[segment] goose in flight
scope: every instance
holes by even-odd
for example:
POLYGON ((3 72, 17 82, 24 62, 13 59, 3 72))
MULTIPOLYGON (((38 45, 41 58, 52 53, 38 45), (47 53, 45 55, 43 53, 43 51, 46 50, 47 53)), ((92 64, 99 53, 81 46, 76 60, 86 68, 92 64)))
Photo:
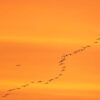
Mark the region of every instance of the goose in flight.
POLYGON ((15 65, 18 66, 22 66, 19 64, 15 65))

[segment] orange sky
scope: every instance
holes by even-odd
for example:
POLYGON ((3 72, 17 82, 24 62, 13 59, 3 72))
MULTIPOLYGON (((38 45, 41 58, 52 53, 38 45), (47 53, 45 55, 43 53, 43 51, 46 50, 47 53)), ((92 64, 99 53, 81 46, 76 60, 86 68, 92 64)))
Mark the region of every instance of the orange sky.
MULTIPOLYGON (((58 62, 63 54, 72 52, 88 44, 93 46, 82 52, 67 58, 66 63, 67 68, 63 75, 60 79, 53 82, 47 85, 39 84, 35 84, 30 86, 25 89, 15 92, 10 96, 4 99, 7 100, 52 100, 50 99, 57 100, 100 100, 100 61, 99 63, 100 55, 100 44, 94 45, 93 43, 98 36, 99 38, 100 30, 100 0, 1 0, 0 3, 0 95, 2 93, 10 88, 18 87, 25 83, 29 82, 32 80, 36 81, 41 80, 47 80, 55 76, 59 73, 60 69, 58 62), (16 66, 16 64, 20 64, 22 66, 16 66)), ((1 100, 3 99, 0 97, 1 100)))

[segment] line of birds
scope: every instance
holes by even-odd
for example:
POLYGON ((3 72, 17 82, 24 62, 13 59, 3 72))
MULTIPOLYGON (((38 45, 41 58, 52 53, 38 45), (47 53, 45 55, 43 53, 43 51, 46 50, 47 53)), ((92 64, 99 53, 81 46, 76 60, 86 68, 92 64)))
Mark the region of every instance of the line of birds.
MULTIPOLYGON (((57 66, 61 66, 61 69, 57 76, 54 77, 46 81, 44 81, 40 80, 36 82, 32 81, 28 82, 30 83, 25 84, 18 88, 15 88, 7 90, 6 93, 1 97, 6 97, 10 95, 11 93, 9 92, 11 92, 22 89, 23 88, 27 87, 31 84, 40 83, 44 84, 48 84, 53 81, 60 78, 62 75, 63 77, 63 74, 66 70, 66 66, 64 65, 65 63, 64 62, 66 61, 66 57, 71 56, 78 53, 83 51, 88 48, 92 46, 91 45, 87 45, 79 49, 72 52, 73 53, 65 54, 65 55, 61 57, 61 59, 58 63, 59 65, 57 66)), ((95 42, 92 43, 96 44, 99 43, 100 38, 97 38, 95 42)), ((20 66, 20 64, 16 65, 19 66, 20 66)))

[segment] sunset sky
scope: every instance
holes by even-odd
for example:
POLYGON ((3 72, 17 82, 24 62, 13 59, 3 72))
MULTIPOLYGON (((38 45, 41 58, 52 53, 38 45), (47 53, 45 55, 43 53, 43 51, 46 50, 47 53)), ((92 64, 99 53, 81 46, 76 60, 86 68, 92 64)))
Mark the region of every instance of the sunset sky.
POLYGON ((59 61, 64 54, 70 53, 87 45, 91 45, 91 47, 75 55, 66 58, 65 64, 66 70, 63 75, 63 76, 58 79, 53 81, 49 84, 44 84, 38 83, 32 84, 25 88, 12 92, 9 96, 5 98, 5 100, 100 100, 100 45, 100 41, 98 44, 94 44, 96 38, 100 37, 100 0, 0 0, 0 100, 4 100, 1 96, 5 94, 8 89, 16 88, 21 86, 32 81, 36 82, 40 80, 46 81, 51 78, 56 76, 60 72, 61 68, 57 65, 59 61), (19 64, 21 66, 15 66, 19 64))

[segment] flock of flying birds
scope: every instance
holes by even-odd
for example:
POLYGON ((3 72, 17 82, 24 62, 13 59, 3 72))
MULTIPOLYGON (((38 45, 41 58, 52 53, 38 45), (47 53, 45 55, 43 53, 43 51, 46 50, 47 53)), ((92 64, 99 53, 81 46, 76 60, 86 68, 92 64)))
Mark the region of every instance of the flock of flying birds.
MULTIPOLYGON (((63 73, 66 71, 66 67, 64 62, 66 61, 66 57, 71 56, 75 54, 79 53, 85 50, 90 47, 91 47, 91 45, 87 45, 83 47, 68 54, 65 54, 65 55, 60 58, 62 59, 58 62, 58 66, 62 67, 61 68, 60 72, 57 74, 58 75, 54 77, 49 79, 46 81, 44 81, 40 80, 36 82, 32 81, 31 81, 28 83, 21 86, 17 88, 14 88, 7 90, 5 94, 3 95, 2 96, 2 97, 6 97, 10 95, 11 95, 11 93, 15 91, 20 90, 23 88, 27 87, 32 84, 36 84, 39 83, 44 84, 48 84, 53 81, 59 79, 62 75, 63 77, 63 73)), ((98 44, 100 40, 100 38, 97 38, 96 41, 93 42, 93 44, 98 44)), ((17 65, 15 66, 22 66, 19 64, 17 65)))

